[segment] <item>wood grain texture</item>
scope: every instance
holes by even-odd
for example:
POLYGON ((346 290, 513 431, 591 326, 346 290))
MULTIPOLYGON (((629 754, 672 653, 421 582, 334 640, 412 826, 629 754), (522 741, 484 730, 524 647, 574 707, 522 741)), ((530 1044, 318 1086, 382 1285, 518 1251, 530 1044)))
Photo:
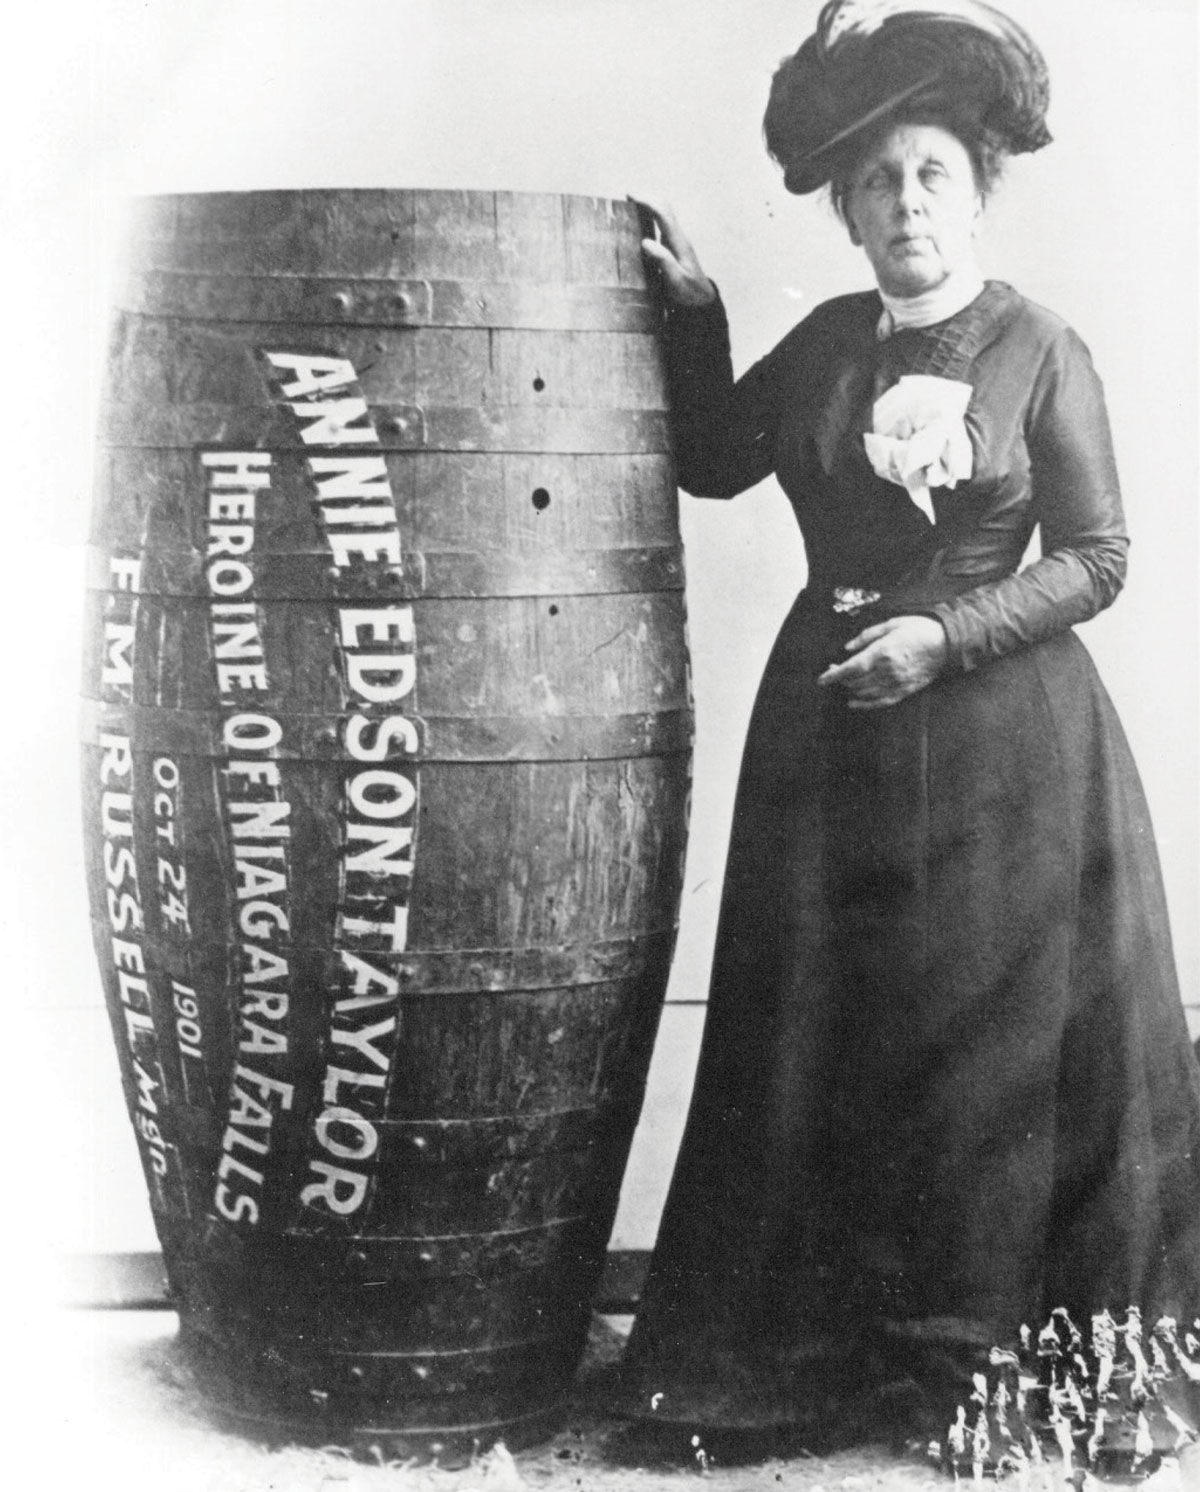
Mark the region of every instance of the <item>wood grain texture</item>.
POLYGON ((233 1413, 324 1439, 371 1437, 404 1455, 543 1426, 581 1348, 648 1070, 674 937, 686 830, 692 717, 682 567, 661 363, 632 208, 591 199, 436 192, 297 192, 148 199, 136 212, 113 331, 97 475, 83 672, 86 851, 97 957, 174 1303, 214 1397, 233 1413))

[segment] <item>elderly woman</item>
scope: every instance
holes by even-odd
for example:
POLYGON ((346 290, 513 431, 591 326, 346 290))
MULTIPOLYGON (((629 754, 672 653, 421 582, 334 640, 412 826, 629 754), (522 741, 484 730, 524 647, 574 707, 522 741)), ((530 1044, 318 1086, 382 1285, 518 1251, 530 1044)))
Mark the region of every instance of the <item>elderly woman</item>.
POLYGON ((622 1378, 633 1411, 684 1427, 833 1427, 885 1405, 898 1432, 943 1432, 995 1347, 1009 1349, 1061 1307, 1084 1330, 1140 1308, 1148 1338, 1161 1315, 1188 1322, 1200 1311, 1200 1069, 1186 1035, 1148 812, 1120 725, 1074 628, 1110 604, 1122 587, 1127 543, 1102 391, 1084 342, 1058 317, 977 270, 974 240, 1004 156, 1047 144, 1045 64, 1028 36, 989 7, 856 7, 832 0, 810 39, 776 73, 765 120, 766 143, 796 193, 826 185, 879 287, 824 303, 735 383, 722 304, 677 224, 665 214, 644 248, 663 280, 680 484, 698 496, 729 498, 774 473, 793 504, 806 547, 810 577, 776 641, 752 716, 737 800, 704 1045, 686 1133, 622 1378), (1021 565, 1035 531, 1041 556, 1021 565))

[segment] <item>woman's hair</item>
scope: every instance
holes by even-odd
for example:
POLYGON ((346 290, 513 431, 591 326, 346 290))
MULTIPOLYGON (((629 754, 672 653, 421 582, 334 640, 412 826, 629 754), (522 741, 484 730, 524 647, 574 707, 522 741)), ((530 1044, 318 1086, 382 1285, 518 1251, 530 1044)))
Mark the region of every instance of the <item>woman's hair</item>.
POLYGON ((990 197, 1001 179, 1009 153, 1001 141, 948 104, 901 111, 873 128, 858 133, 831 157, 828 183, 831 202, 839 217, 845 220, 845 208, 854 177, 863 161, 883 140, 893 128, 904 125, 935 126, 954 136, 964 148, 970 161, 977 191, 985 201, 990 197))
POLYGON ((831 182, 835 206, 844 204, 848 175, 867 145, 897 123, 935 123, 957 136, 971 157, 979 189, 985 196, 995 184, 1005 156, 1039 149, 1051 140, 1044 121, 1049 97, 1048 74, 1040 51, 1024 31, 981 0, 955 0, 955 9, 940 9, 919 0, 827 0, 813 36, 779 66, 773 78, 763 125, 766 148, 783 169, 786 188, 804 194, 831 182))

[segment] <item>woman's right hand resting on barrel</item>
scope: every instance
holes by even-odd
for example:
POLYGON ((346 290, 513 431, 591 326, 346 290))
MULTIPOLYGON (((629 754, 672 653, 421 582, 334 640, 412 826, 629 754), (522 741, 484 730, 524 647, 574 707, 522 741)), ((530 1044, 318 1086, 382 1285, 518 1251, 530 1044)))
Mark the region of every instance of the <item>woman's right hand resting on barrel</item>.
POLYGON ((660 210, 637 198, 629 197, 629 201, 641 209, 653 220, 658 236, 643 238, 641 248, 647 262, 659 270, 664 291, 672 304, 682 307, 697 308, 711 304, 717 297, 716 287, 703 271, 693 248, 670 209, 660 210))

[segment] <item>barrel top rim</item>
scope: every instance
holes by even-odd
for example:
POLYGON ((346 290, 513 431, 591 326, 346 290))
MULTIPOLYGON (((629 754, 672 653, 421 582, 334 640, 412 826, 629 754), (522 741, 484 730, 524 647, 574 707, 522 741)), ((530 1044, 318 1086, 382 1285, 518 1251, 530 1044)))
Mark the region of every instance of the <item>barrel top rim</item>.
POLYGON ((534 191, 496 187, 430 187, 416 185, 400 187, 362 187, 230 188, 213 188, 189 191, 128 193, 123 200, 135 204, 158 202, 208 200, 223 198, 251 199, 256 198, 280 199, 290 197, 299 199, 334 198, 343 201, 354 198, 377 201, 393 198, 401 200, 415 196, 450 198, 477 197, 505 197, 531 200, 591 202, 635 210, 635 203, 628 197, 613 197, 602 193, 534 191))

